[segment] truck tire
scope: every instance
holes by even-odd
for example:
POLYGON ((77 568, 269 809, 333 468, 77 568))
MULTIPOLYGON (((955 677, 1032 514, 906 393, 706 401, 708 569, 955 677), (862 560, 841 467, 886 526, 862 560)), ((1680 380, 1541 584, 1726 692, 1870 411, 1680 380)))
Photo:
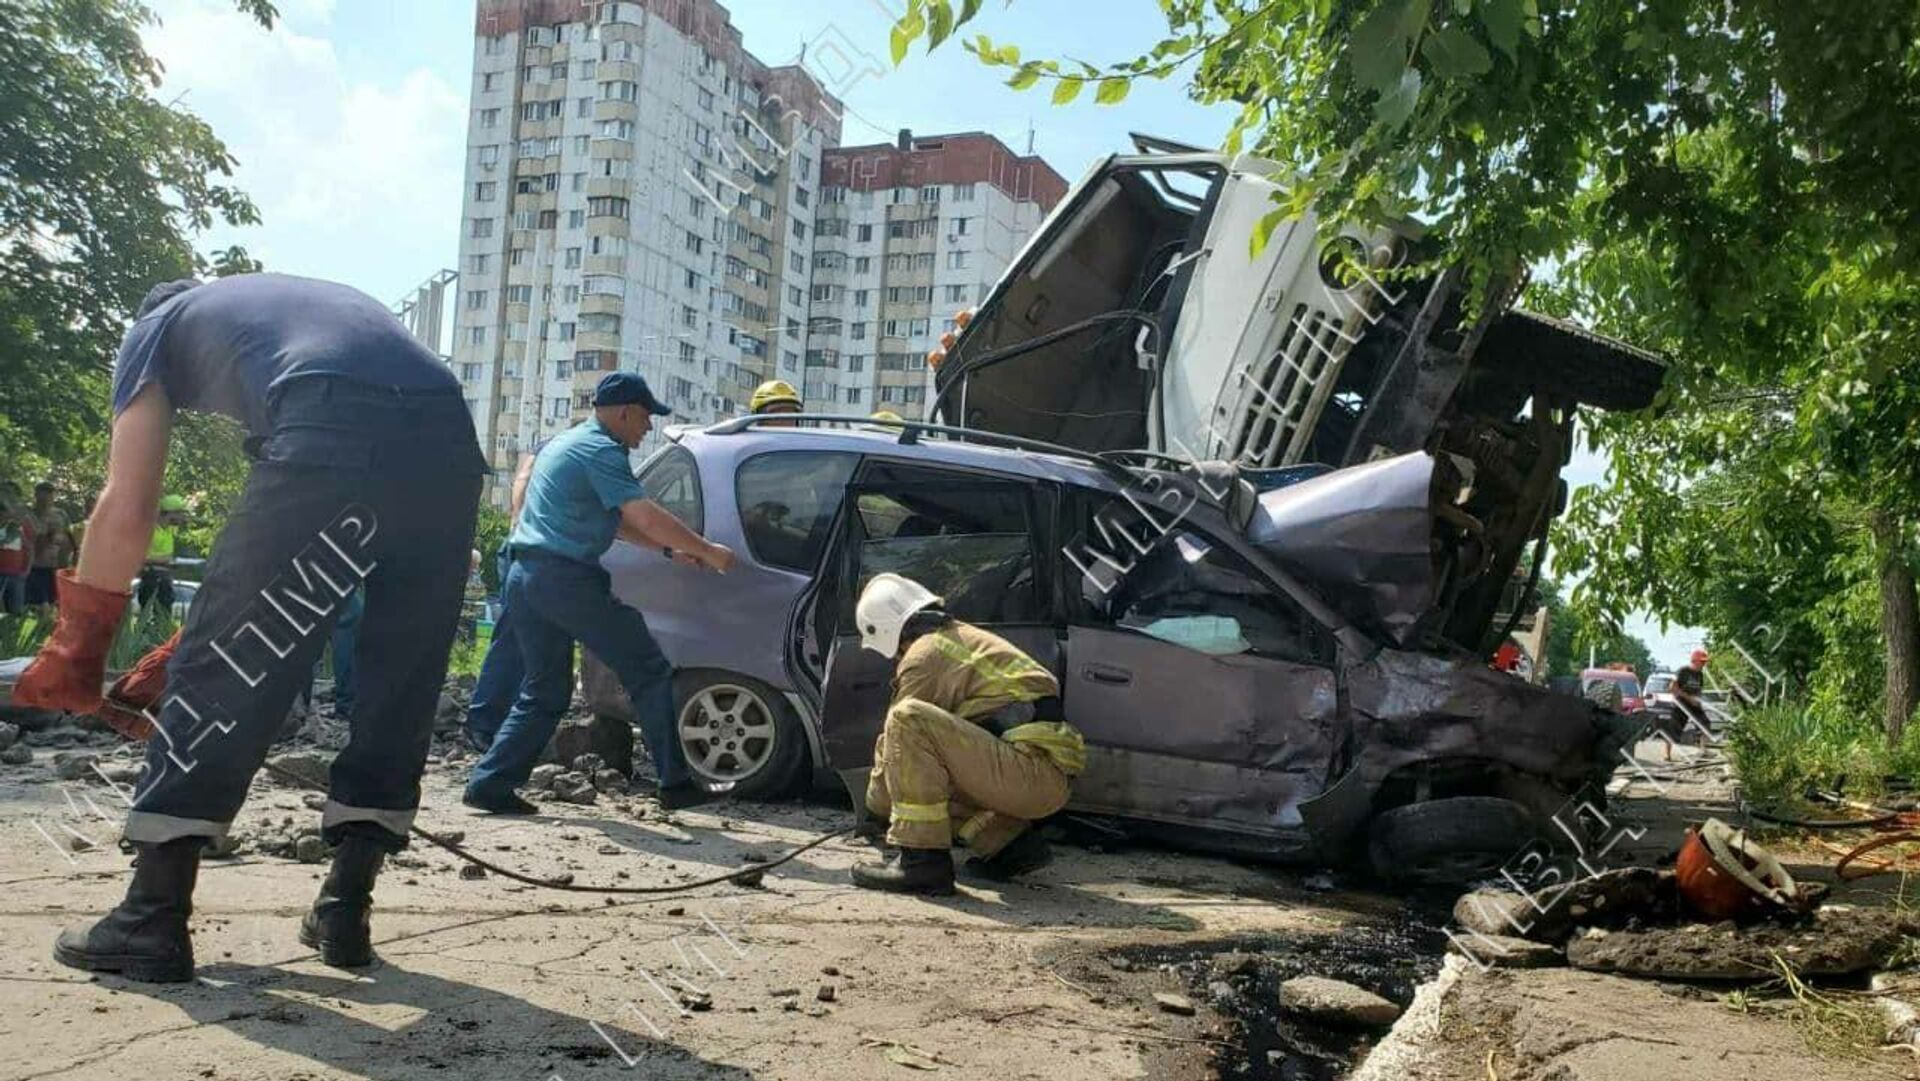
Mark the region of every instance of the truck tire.
POLYGON ((1516 801, 1494 797, 1473 796, 1432 800, 1389 809, 1374 816, 1369 831, 1369 859, 1376 874, 1385 880, 1413 884, 1463 884, 1494 875, 1540 834, 1533 815, 1516 801))

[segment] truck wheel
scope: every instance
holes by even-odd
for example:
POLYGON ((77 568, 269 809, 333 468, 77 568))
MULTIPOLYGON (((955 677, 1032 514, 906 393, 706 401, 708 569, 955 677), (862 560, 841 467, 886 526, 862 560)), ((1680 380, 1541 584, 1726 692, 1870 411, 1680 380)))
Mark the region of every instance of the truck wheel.
POLYGON ((802 775, 807 761, 807 740, 800 721, 783 695, 751 677, 720 671, 692 671, 675 675, 675 733, 693 777, 708 788, 746 799, 773 799, 790 793, 802 775))
POLYGON ((1439 799, 1394 808, 1375 815, 1369 830, 1369 859, 1376 874, 1389 881, 1419 884, 1462 884, 1493 875, 1539 835, 1533 817, 1524 806, 1509 799, 1476 796, 1439 799))

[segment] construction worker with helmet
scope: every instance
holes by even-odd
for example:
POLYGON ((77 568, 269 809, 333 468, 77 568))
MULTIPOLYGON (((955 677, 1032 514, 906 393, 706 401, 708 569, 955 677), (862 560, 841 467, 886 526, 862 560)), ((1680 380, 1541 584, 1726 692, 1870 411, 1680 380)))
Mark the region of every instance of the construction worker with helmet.
MULTIPOLYGON (((1675 674, 1672 690, 1674 699, 1682 714, 1679 719, 1683 725, 1695 727, 1701 733, 1711 733, 1707 714, 1702 695, 1704 691, 1704 670, 1710 659, 1708 651, 1704 649, 1695 649, 1691 653, 1688 665, 1679 669, 1675 674)), ((1667 751, 1670 757, 1670 743, 1667 751)))
MULTIPOLYGON (((797 389, 784 380, 773 379, 761 383, 752 394, 749 405, 752 415, 765 416, 800 413, 804 411, 802 399, 797 389)), ((797 424, 793 421, 771 421, 768 426, 792 427, 797 424)))
POLYGON ((135 590, 135 600, 143 610, 156 603, 163 611, 171 611, 175 597, 172 573, 177 551, 178 530, 187 523, 188 505, 184 498, 176 494, 166 494, 159 500, 156 523, 135 590))
POLYGON ((863 647, 896 658, 891 703, 875 751, 866 798, 867 810, 889 823, 886 839, 892 850, 883 861, 855 865, 852 880, 862 888, 929 895, 951 894, 955 884, 951 846, 958 840, 972 853, 969 868, 988 878, 1003 881, 1046 865, 1051 857, 1045 841, 1029 828, 1032 822, 1058 812, 1068 802, 1072 779, 1085 768, 1085 745, 1080 733, 1060 719, 1059 683, 1048 670, 1004 638, 950 616, 939 597, 919 583, 896 574, 882 572, 862 590, 855 613, 863 647))

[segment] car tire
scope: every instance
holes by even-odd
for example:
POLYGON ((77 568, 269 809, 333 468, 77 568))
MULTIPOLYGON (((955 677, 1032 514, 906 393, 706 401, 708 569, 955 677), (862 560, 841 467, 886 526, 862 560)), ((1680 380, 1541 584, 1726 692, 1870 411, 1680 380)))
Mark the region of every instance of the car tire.
POLYGON ((789 794, 806 772, 808 741, 802 723, 785 696, 757 679, 724 671, 700 670, 677 673, 675 677, 674 732, 694 779, 708 789, 747 799, 773 799, 789 794), (731 730, 708 735, 723 725, 731 730))
POLYGON ((1414 884, 1459 885, 1491 876, 1539 836, 1534 816, 1520 803, 1508 799, 1475 796, 1439 799, 1393 808, 1375 815, 1369 830, 1369 858, 1375 874, 1388 881, 1414 884))

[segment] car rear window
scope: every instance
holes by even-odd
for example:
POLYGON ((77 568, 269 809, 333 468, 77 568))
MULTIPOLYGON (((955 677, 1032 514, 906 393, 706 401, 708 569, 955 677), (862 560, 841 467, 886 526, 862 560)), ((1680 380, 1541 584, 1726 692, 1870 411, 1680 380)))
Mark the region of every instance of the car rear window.
POLYGON ((736 491, 744 538, 754 559, 763 564, 809 574, 816 565, 859 455, 846 452, 790 450, 767 452, 745 460, 736 471, 736 491))
POLYGON ((671 513, 683 524, 696 533, 704 532, 704 510, 696 460, 684 447, 668 447, 641 467, 638 476, 648 498, 671 513))

